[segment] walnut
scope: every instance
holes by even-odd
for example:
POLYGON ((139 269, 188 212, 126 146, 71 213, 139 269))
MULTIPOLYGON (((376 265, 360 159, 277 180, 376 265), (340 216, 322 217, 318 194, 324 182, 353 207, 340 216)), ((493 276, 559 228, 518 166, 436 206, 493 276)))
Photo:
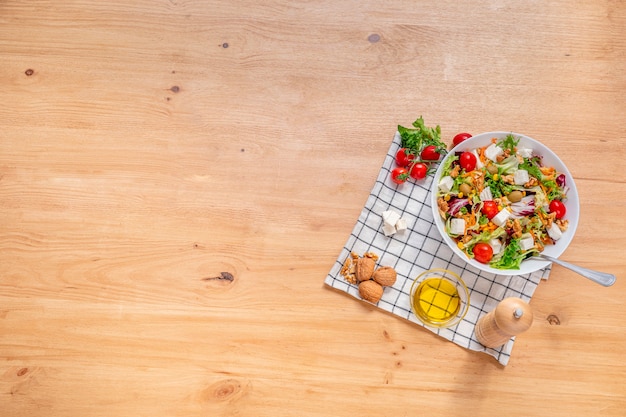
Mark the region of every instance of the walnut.
POLYGON ((359 261, 372 271, 363 271, 362 275, 364 280, 371 279, 371 277, 375 268, 375 264, 378 259, 378 255, 373 252, 367 252, 363 254, 363 258, 367 261, 360 261, 360 255, 352 251, 344 263, 340 271, 340 275, 350 284, 356 284, 360 281, 357 277, 357 270, 359 261), (370 278, 367 278, 368 274, 370 278))
POLYGON ((358 289, 360 295, 362 299, 375 304, 379 301, 383 294, 383 287, 375 281, 371 280, 367 280, 360 283, 358 289))
POLYGON ((439 197, 437 201, 440 212, 446 213, 449 209, 449 206, 447 202, 441 197, 439 197))
POLYGON ((477 190, 482 191, 485 187, 485 181, 484 174, 481 173, 480 175, 476 175, 474 182, 474 184, 477 190))
POLYGON ((539 184, 537 178, 533 177, 531 177, 528 182, 527 181, 524 185, 525 188, 529 188, 539 184))
POLYGON ((522 227, 520 222, 517 218, 512 221, 512 228, 513 232, 512 237, 515 238, 521 238, 522 234, 522 227))
MULTIPOLYGON (((370 258, 371 258, 375 261, 379 260, 378 259, 378 255, 376 253, 372 252, 367 252, 365 253, 364 253, 363 257, 370 258)), ((358 255, 357 256, 358 258, 358 255)))
POLYGON ((373 280, 380 284, 382 286, 392 286, 396 282, 397 274, 395 270, 391 267, 387 266, 383 266, 375 270, 373 274, 373 280))
POLYGON ((503 182, 510 184, 515 184, 514 177, 514 175, 510 174, 508 175, 502 175, 501 178, 503 182))
POLYGON ((355 271, 356 262, 353 257, 349 257, 344 264, 340 271, 340 273, 348 283, 356 284, 357 282, 355 271))
POLYGON ((546 216, 544 224, 545 224, 547 228, 551 227, 552 223, 556 220, 556 213, 552 212, 553 213, 548 213, 546 216))
POLYGON ((511 150, 507 148, 508 149, 504 149, 502 154, 497 156, 498 157, 496 159, 499 164, 501 162, 510 156, 511 156, 511 150))
POLYGON ((371 258, 367 257, 362 257, 364 258, 359 258, 356 262, 356 267, 355 274, 358 281, 366 281, 371 279, 374 272, 376 266, 375 264, 375 260, 371 258))

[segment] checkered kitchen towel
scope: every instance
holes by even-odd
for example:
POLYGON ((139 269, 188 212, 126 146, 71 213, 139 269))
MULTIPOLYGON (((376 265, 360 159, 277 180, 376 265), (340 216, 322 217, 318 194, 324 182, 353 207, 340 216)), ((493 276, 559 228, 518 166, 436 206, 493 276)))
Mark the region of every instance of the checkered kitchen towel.
POLYGON ((503 365, 508 364, 515 338, 511 338, 504 346, 494 349, 484 347, 476 339, 474 331, 475 324, 480 317, 494 309, 503 298, 514 296, 528 302, 541 279, 548 279, 551 266, 530 274, 514 276, 497 275, 481 271, 471 266, 455 255, 445 243, 436 228, 430 204, 430 187, 433 179, 432 175, 421 181, 412 181, 397 187, 390 179, 390 172, 395 166, 395 155, 401 146, 400 134, 396 133, 375 184, 352 232, 325 280, 325 284, 360 299, 357 286, 349 283, 341 276, 340 271, 352 251, 361 256, 368 251, 379 255, 378 265, 391 266, 397 271, 398 278, 393 287, 386 287, 377 307, 405 319, 423 326, 442 337, 470 350, 485 352, 494 357, 503 365), (437 329, 424 326, 410 310, 410 288, 413 281, 420 273, 431 268, 441 268, 453 271, 460 275, 470 290, 470 308, 463 321, 451 328, 437 329), (382 212, 392 209, 408 221, 408 229, 387 238, 382 231, 382 212))

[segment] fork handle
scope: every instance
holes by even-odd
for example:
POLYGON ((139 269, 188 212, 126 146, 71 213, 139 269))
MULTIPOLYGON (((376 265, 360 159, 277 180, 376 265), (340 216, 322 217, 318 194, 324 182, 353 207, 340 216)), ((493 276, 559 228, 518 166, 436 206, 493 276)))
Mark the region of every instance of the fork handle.
POLYGON ((589 269, 560 260, 546 255, 540 254, 539 256, 554 263, 564 267, 573 271, 584 277, 585 277, 597 283, 606 287, 610 286, 614 284, 616 280, 616 276, 612 274, 589 269))

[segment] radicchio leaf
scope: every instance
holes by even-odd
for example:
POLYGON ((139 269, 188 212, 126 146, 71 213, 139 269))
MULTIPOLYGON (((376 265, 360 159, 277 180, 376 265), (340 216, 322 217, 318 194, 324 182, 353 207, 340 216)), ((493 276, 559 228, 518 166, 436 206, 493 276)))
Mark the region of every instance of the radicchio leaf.
POLYGON ((451 216, 455 216, 460 210, 462 207, 466 206, 469 202, 470 201, 466 198, 454 198, 448 202, 448 208, 449 206, 448 212, 451 216))
POLYGON ((522 218, 531 215, 535 210, 535 195, 529 195, 522 198, 519 202, 513 203, 510 206, 512 214, 510 215, 514 218, 522 218))

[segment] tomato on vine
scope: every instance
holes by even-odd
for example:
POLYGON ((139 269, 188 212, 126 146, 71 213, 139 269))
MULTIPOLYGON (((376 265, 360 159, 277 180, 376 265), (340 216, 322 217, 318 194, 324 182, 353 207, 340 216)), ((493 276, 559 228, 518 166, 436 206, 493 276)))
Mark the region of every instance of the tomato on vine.
POLYGON ((412 165, 410 169, 410 176, 414 179, 419 180, 423 179, 427 176, 428 172, 428 167, 425 163, 419 162, 417 162, 412 165))
MULTIPOLYGON (((424 119, 421 117, 414 121, 412 127, 405 127, 398 124, 398 132, 401 138, 401 145, 406 154, 413 154, 413 159, 407 166, 414 162, 431 161, 438 161, 442 155, 446 153, 446 145, 441 139, 441 129, 439 125, 433 128, 425 125, 424 119)), ((396 162, 404 162, 402 158, 398 161, 398 155, 396 155, 396 162)))
POLYGON ((402 167, 398 167, 394 169, 393 169, 391 173, 391 179, 394 183, 399 184, 401 184, 407 181, 409 177, 409 172, 406 168, 402 167))
POLYGON ((408 167, 415 159, 415 154, 411 153, 409 149, 405 148, 401 148, 396 154, 395 161, 396 159, 396 165, 400 167, 408 167))
POLYGON ((422 149, 420 156, 423 161, 437 161, 440 159, 441 155, 438 151, 437 147, 434 145, 428 145, 422 149))

